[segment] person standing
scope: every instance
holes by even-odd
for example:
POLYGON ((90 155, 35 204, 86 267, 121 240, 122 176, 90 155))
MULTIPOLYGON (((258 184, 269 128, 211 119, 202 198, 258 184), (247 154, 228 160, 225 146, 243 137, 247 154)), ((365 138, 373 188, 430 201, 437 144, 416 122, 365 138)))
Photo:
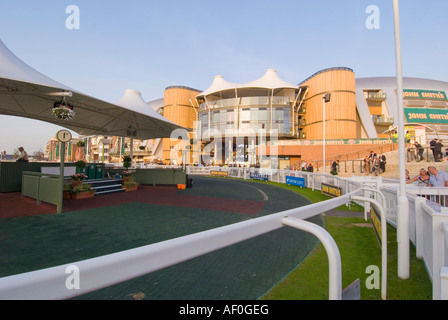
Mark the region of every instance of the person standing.
POLYGON ((308 173, 309 172, 313 172, 314 170, 312 163, 309 163, 308 167, 307 168, 308 173))
POLYGON ((424 160, 423 154, 424 150, 422 146, 416 141, 415 140, 414 144, 417 151, 417 162, 419 162, 423 160, 424 160))
POLYGON ((372 173, 373 171, 373 166, 374 158, 377 157, 377 154, 372 150, 369 155, 368 157, 370 162, 370 172, 368 173, 372 173))
POLYGON ((19 156, 19 158, 15 161, 20 162, 29 162, 28 154, 27 153, 24 149, 23 147, 19 147, 18 149, 20 153, 19 156))
POLYGON ((372 165, 372 173, 376 176, 381 173, 380 170, 380 163, 378 158, 375 154, 372 165))
POLYGON ((442 140, 440 140, 435 144, 435 148, 434 150, 436 157, 436 162, 441 162, 441 158, 443 157, 442 151, 443 143, 442 145, 442 140))
POLYGON ((364 161, 364 169, 365 175, 369 175, 370 173, 370 161, 368 156, 365 156, 364 161))
POLYGON ((435 146, 437 142, 437 138, 432 138, 434 139, 430 141, 430 148, 433 154, 434 161, 438 160, 436 159, 435 146))
POLYGON ((379 165, 381 172, 385 172, 386 168, 386 156, 384 154, 380 154, 379 157, 379 165))
POLYGON ((405 143, 409 145, 410 145, 411 137, 411 133, 410 135, 409 131, 406 131, 405 136, 405 143))
POLYGON ((394 139, 398 139, 398 134, 396 130, 395 130, 392 135, 393 140, 394 139))
POLYGON ((337 174, 339 170, 339 160, 336 160, 332 163, 331 168, 332 173, 337 174))

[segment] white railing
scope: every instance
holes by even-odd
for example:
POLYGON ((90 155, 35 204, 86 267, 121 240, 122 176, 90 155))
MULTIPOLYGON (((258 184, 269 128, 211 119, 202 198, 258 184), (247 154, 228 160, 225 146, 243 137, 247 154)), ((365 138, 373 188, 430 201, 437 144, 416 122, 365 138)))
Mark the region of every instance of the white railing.
MULTIPOLYGON (((416 247, 416 256, 423 260, 433 285, 433 300, 448 299, 448 230, 448 206, 448 188, 428 187, 411 184, 406 186, 407 197, 409 201, 409 238, 416 247)), ((321 183, 325 182, 342 188, 343 194, 352 192, 353 188, 359 188, 359 184, 375 188, 378 192, 363 191, 365 195, 374 199, 383 204, 388 223, 397 227, 397 211, 399 182, 395 180, 385 179, 381 177, 358 177, 342 178, 338 176, 334 176, 297 171, 284 171, 264 169, 244 168, 234 168, 229 172, 229 176, 236 176, 232 173, 236 171, 240 178, 249 179, 251 171, 267 175, 270 181, 285 183, 285 176, 288 175, 305 178, 307 188, 321 189, 321 183)), ((227 170, 227 168, 215 168, 209 168, 209 170, 227 170)), ((202 174, 208 169, 204 168, 202 174)), ((361 205, 365 205, 357 201, 361 205)))
POLYGON ((445 259, 443 266, 440 271, 441 285, 441 299, 444 300, 448 300, 448 247, 448 224, 447 222, 443 222, 442 227, 443 225, 444 245, 444 261, 445 259))
POLYGON ((323 202, 317 203, 222 227, 130 250, 60 266, 12 276, 0 278, 0 299, 66 299, 78 296, 153 272, 199 256, 278 229, 288 225, 315 234, 328 250, 330 275, 329 299, 342 299, 342 288, 340 256, 334 241, 321 227, 309 223, 304 220, 350 202, 350 197, 361 193, 360 188, 349 194, 323 202))
MULTIPOLYGON (((422 259, 426 267, 429 276, 433 284, 433 300, 448 299, 448 248, 447 243, 448 235, 443 226, 448 222, 448 208, 444 207, 440 203, 444 204, 444 198, 448 196, 448 188, 440 188, 416 187, 408 186, 406 190, 409 203, 409 233, 410 241, 415 245, 417 258, 422 259), (440 202, 438 203, 431 200, 433 200, 440 202)), ((386 215, 389 223, 396 226, 397 222, 397 194, 398 186, 393 184, 383 185, 379 184, 378 188, 385 197, 385 205, 386 215)))

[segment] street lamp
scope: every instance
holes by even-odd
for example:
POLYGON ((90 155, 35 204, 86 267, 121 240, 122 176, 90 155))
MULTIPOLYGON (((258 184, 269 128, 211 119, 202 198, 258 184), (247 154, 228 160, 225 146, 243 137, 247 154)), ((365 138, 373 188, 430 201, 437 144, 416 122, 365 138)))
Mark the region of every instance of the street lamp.
POLYGON ((326 116, 326 103, 330 102, 331 95, 332 94, 328 93, 323 96, 323 172, 325 175, 326 169, 326 130, 325 126, 326 116))

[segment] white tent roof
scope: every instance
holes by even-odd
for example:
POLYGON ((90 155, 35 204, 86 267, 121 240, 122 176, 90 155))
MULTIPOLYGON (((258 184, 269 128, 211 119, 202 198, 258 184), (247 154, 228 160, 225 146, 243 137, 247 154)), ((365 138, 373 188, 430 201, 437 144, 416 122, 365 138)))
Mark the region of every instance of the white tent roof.
POLYGON ((211 86, 206 90, 197 96, 206 96, 222 91, 234 89, 251 88, 283 89, 282 88, 298 89, 297 85, 290 84, 280 78, 277 73, 275 69, 268 69, 265 74, 265 75, 258 79, 247 83, 240 84, 229 82, 224 80, 222 76, 216 76, 211 86))
POLYGON ((104 135, 129 136, 129 133, 133 133, 135 138, 143 140, 157 138, 170 137, 172 131, 181 127, 167 120, 148 107, 144 109, 140 107, 141 103, 136 99, 127 98, 121 106, 103 101, 78 92, 40 73, 22 61, 7 48, 0 39, 0 114, 29 118, 47 122, 62 126, 83 135, 104 135), (75 118, 68 121, 55 118, 52 114, 53 103, 62 100, 63 92, 69 91, 70 95, 65 98, 66 102, 74 106, 75 118))
POLYGON ((146 103, 149 107, 156 111, 164 106, 164 98, 160 98, 155 100, 149 101, 146 103))
POLYGON ((244 88, 260 88, 277 89, 286 88, 297 89, 298 87, 297 85, 293 85, 286 82, 279 77, 275 69, 268 69, 263 77, 260 78, 254 81, 244 84, 239 87, 244 88))
POLYGON ((18 81, 27 82, 33 84, 43 85, 64 90, 68 90, 72 91, 72 89, 48 77, 34 69, 25 63, 12 53, 0 39, 0 77, 18 81))
POLYGON ((131 110, 140 114, 146 114, 158 120, 166 122, 167 124, 171 124, 173 128, 179 127, 178 125, 172 122, 164 117, 158 113, 149 105, 143 99, 140 91, 132 89, 128 89, 119 101, 115 102, 119 106, 131 110))
POLYGON ((219 75, 214 77, 214 80, 211 86, 206 90, 200 94, 198 95, 201 96, 205 96, 218 92, 237 88, 241 85, 234 83, 229 82, 225 80, 224 80, 223 76, 219 75))

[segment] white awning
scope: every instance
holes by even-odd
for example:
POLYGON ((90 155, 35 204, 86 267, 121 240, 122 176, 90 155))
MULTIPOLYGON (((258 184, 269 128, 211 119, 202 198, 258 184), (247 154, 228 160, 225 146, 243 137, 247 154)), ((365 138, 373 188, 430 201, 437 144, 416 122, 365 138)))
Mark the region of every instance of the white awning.
POLYGON ((142 140, 169 137, 173 130, 181 127, 164 118, 148 107, 144 109, 140 107, 140 100, 133 105, 128 99, 126 104, 119 105, 107 102, 88 96, 58 82, 37 71, 22 61, 7 48, 0 39, 0 114, 34 119, 58 125, 74 131, 81 135, 104 135, 127 136, 132 133, 134 137, 142 140), (74 108, 75 116, 73 120, 64 120, 55 118, 52 114, 53 104, 64 99, 74 108))

